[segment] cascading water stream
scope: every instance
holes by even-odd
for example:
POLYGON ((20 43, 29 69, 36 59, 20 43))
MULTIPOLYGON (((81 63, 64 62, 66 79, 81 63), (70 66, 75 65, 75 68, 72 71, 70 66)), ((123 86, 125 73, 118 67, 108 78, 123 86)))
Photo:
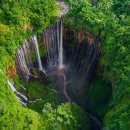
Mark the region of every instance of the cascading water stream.
POLYGON ((63 63, 64 65, 63 60, 63 35, 62 22, 62 18, 61 20, 60 27, 61 25, 60 30, 60 36, 61 34, 60 38, 59 51, 59 69, 63 69, 64 67, 63 63))
POLYGON ((34 35, 34 37, 32 37, 32 40, 34 44, 35 48, 35 49, 37 56, 38 67, 39 71, 43 71, 42 70, 45 72, 43 69, 43 68, 40 56, 38 45, 37 37, 34 35))
POLYGON ((66 86, 66 79, 64 64, 64 60, 63 43, 63 18, 60 19, 60 20, 55 26, 51 27, 48 29, 42 32, 44 33, 42 34, 44 46, 46 50, 47 56, 46 55, 47 64, 47 68, 46 69, 49 75, 53 74, 53 71, 56 75, 56 72, 59 76, 63 77, 63 93, 69 102, 70 100, 70 99, 67 93, 66 86))
POLYGON ((27 105, 28 99, 25 95, 17 91, 13 84, 8 80, 7 81, 9 86, 13 91, 14 92, 17 94, 17 98, 20 103, 25 106, 27 105), (26 102, 23 101, 24 99, 25 101, 26 102))
POLYGON ((28 82, 30 75, 32 76, 31 71, 29 70, 34 69, 38 69, 38 70, 43 72, 46 76, 46 72, 43 68, 40 56, 38 44, 37 37, 34 35, 29 41, 25 40, 25 42, 21 48, 17 51, 16 55, 17 59, 16 61, 17 71, 19 75, 20 78, 25 81, 28 82), (37 65, 34 64, 35 60, 36 58, 37 64, 37 65))
MULTIPOLYGON (((17 90, 13 84, 14 83, 11 83, 8 79, 7 81, 9 86, 12 90, 15 94, 16 93, 17 100, 24 106, 26 107, 28 103, 34 103, 42 100, 42 98, 36 99, 32 101, 27 98, 27 96, 22 93, 18 91, 17 90)), ((20 85, 26 92, 26 88, 24 87, 20 84, 20 85)))

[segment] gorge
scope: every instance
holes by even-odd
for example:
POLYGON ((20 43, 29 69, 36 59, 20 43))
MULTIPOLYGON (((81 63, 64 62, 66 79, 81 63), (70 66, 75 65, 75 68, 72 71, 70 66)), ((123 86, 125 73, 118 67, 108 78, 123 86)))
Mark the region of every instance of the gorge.
POLYGON ((114 1, 105 1, 107 0, 96 1, 82 0, 84 1, 67 0, 61 1, 50 0, 15 1, 13 0, 9 1, 2 0, 0 3, 1 7, 0 12, 1 19, 0 22, 0 129, 7 130, 22 130, 26 129, 33 130, 129 130, 129 100, 129 79, 129 65, 128 41, 129 36, 127 23, 128 21, 126 12, 122 14, 118 4, 114 1), (126 17, 122 16, 126 13, 126 17), (120 10, 120 13, 116 10, 120 10))
MULTIPOLYGON (((84 93, 87 88, 85 87, 89 86, 90 79, 93 77, 96 70, 97 62, 98 64, 99 51, 98 44, 100 41, 91 34, 87 33, 89 34, 84 33, 80 35, 85 35, 83 40, 79 43, 78 42, 74 43, 68 40, 69 36, 69 33, 75 33, 65 29, 63 30, 63 18, 61 17, 57 24, 42 32, 41 43, 42 48, 45 48, 45 54, 46 52, 44 63, 41 59, 40 52, 37 38, 35 35, 31 38, 29 40, 25 40, 25 43, 18 50, 16 54, 16 62, 17 72, 19 76, 24 82, 28 83, 31 77, 37 78, 36 74, 32 74, 33 72, 34 71, 43 73, 44 78, 50 78, 57 77, 58 79, 57 85, 60 86, 60 89, 54 90, 59 93, 60 98, 61 102, 69 101, 70 102, 75 102, 77 103, 87 111, 87 106, 86 102, 88 102, 84 99, 80 99, 85 95, 84 93), (88 67, 84 68, 87 63, 88 67), (63 32, 65 32, 66 33, 64 36, 63 32), (76 87, 73 86, 76 85, 76 87), (70 47, 73 46, 72 48, 70 47), (73 92, 76 91, 78 92, 73 92)), ((8 83, 12 90, 17 94, 17 98, 19 102, 25 106, 29 105, 27 104, 38 102, 42 100, 42 97, 33 101, 31 101, 28 97, 28 92, 26 97, 23 93, 17 91, 15 87, 8 80, 8 83)), ((89 113, 89 116, 93 123, 92 122, 93 125, 91 129, 95 129, 99 130, 103 128, 101 128, 101 124, 97 118, 93 116, 89 113)), ((76 34, 72 34, 70 35, 74 35, 76 34)), ((52 82, 54 82, 53 79, 52 82)))

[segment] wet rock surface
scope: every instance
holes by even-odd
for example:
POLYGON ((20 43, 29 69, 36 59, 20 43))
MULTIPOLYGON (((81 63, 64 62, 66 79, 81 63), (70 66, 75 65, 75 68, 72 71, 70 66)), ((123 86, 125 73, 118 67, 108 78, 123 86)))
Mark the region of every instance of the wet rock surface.
POLYGON ((57 5, 61 7, 61 10, 59 12, 59 17, 61 17, 65 15, 68 11, 69 10, 69 6, 63 2, 59 1, 55 2, 57 3, 57 5))

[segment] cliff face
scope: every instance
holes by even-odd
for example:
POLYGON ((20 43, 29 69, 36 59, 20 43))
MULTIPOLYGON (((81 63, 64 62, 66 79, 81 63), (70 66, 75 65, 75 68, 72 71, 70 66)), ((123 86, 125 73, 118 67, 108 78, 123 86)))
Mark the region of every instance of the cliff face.
POLYGON ((95 37, 92 33, 88 32, 84 29, 78 29, 80 30, 72 29, 69 27, 65 26, 64 29, 64 39, 65 37, 67 41, 67 39, 69 40, 73 39, 71 40, 76 41, 80 44, 84 39, 85 41, 85 38, 88 42, 88 44, 93 44, 94 42, 95 37))
POLYGON ((92 72, 96 71, 96 66, 98 62, 99 57, 101 52, 101 38, 98 36, 94 36, 93 34, 82 29, 80 30, 72 29, 68 27, 64 27, 64 50, 66 54, 67 60, 73 61, 75 65, 80 64, 78 67, 78 70, 81 66, 84 71, 85 72, 91 75, 90 73, 94 73, 92 72))
POLYGON ((68 80, 74 80, 76 81, 71 81, 73 85, 68 86, 68 91, 72 92, 73 94, 72 93, 71 95, 73 99, 75 96, 78 100, 78 98, 83 97, 82 95, 85 95, 86 90, 90 85, 90 84, 93 80, 94 77, 96 77, 96 73, 97 69, 98 61, 100 54, 100 44, 101 40, 96 36, 95 36, 88 32, 84 30, 80 30, 72 29, 68 27, 64 27, 64 35, 63 39, 64 43, 64 50, 65 64, 67 64, 67 71, 68 69, 67 76, 68 80), (74 95, 74 97, 73 97, 72 95, 74 95))

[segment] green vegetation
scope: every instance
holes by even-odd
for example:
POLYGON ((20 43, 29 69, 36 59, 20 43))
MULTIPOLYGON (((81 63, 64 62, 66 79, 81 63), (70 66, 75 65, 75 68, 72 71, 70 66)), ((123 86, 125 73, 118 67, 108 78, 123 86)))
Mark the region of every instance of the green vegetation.
POLYGON ((20 130, 24 129, 31 130, 45 130, 49 129, 51 130, 53 126, 56 130, 58 129, 65 130, 71 129, 70 130, 76 129, 74 130, 79 130, 79 128, 84 127, 84 130, 87 130, 89 127, 89 125, 86 125, 85 126, 86 122, 89 124, 89 122, 86 113, 79 107, 77 105, 68 103, 60 105, 56 108, 54 109, 51 104, 46 104, 45 106, 42 104, 40 104, 43 110, 42 109, 42 114, 40 114, 29 109, 22 107, 22 105, 18 103, 16 97, 12 91, 9 87, 7 83, 6 79, 2 73, 0 72, 0 97, 0 129, 3 130, 20 130), (72 125, 73 123, 73 127, 72 125))
POLYGON ((32 129, 34 130, 39 128, 41 123, 40 122, 40 115, 37 113, 31 110, 25 108, 20 104, 18 102, 16 98, 16 97, 12 91, 9 87, 7 83, 7 81, 4 76, 2 72, 0 70, 0 129, 3 130, 13 130, 11 129, 17 130, 28 129, 32 129))
MULTIPOLYGON (((130 17, 130 10, 129 6, 130 4, 129 0, 123 0, 125 1, 117 0, 100 0, 94 3, 92 1, 92 3, 88 0, 81 0, 83 1, 75 0, 65 0, 70 4, 71 8, 66 18, 65 25, 70 26, 79 30, 82 29, 87 29, 85 30, 91 32, 95 35, 99 35, 102 39, 102 56, 100 60, 100 68, 101 72, 99 74, 112 84, 112 97, 109 104, 108 111, 106 112, 106 109, 104 112, 105 107, 101 108, 103 106, 97 105, 96 101, 97 102, 98 102, 98 98, 100 99, 99 93, 102 95, 106 94, 107 89, 109 88, 104 89, 104 90, 98 86, 98 82, 92 85, 89 91, 95 95, 89 95, 89 99, 96 103, 91 103, 92 107, 96 107, 97 115, 103 115, 106 113, 105 118, 103 119, 104 125, 104 129, 113 130, 129 130, 130 126, 129 119, 128 120, 129 115, 129 111, 128 110, 130 106, 130 104, 128 103, 130 99, 129 94, 130 96, 130 79, 129 81, 130 75, 129 76, 130 70, 130 56, 129 52, 130 46, 130 30, 129 32, 130 26, 129 27, 130 17), (100 92, 97 91, 102 91, 100 92)), ((104 87, 103 83, 100 87, 104 87)), ((103 102, 101 100, 99 103, 103 102)))
POLYGON ((13 62, 11 59, 13 55, 14 57, 15 51, 19 46, 19 45, 23 44, 24 40, 27 38, 28 38, 34 34, 40 35, 40 34, 43 30, 44 29, 48 27, 56 21, 57 12, 58 8, 55 3, 54 0, 44 0, 46 1, 40 0, 33 0, 29 1, 27 0, 23 2, 24 1, 12 0, 2 0, 0 3, 1 8, 0 9, 0 56, 0 67, 4 69, 4 70, 14 63, 13 62), (10 63, 7 62, 10 61, 10 63))
MULTIPOLYGON (((32 81, 27 84, 20 81, 15 72, 15 70, 12 71, 14 77, 11 77, 19 91, 24 91, 20 88, 19 83, 26 87, 28 91, 27 94, 30 100, 34 100, 41 97, 43 100, 35 103, 29 104, 27 108, 23 107, 17 100, 16 96, 9 87, 6 80, 12 75, 5 76, 9 67, 15 66, 14 64, 15 52, 24 42, 24 40, 35 34, 39 37, 43 30, 55 23, 57 19, 57 12, 59 9, 54 0, 1 0, 0 3, 0 70, 0 129, 3 130, 74 130, 89 130, 90 124, 87 113, 75 104, 66 103, 60 104, 58 97, 51 89, 55 88, 52 83, 45 85, 42 80, 36 81, 32 81)), ((91 85, 86 92, 86 96, 89 105, 87 109, 102 119, 104 130, 130 130, 130 66, 130 52, 129 54, 130 46, 130 4, 129 0, 98 0, 94 3, 89 0, 65 0, 70 6, 70 10, 65 19, 65 26, 79 30, 83 29, 91 33, 95 36, 99 36, 102 40, 102 44, 101 57, 99 63, 99 70, 97 75, 100 76, 91 85)), ((42 48, 40 43, 41 56, 44 56, 45 52, 44 48, 42 48)))
MULTIPOLYGON (((24 1, 8 0, 2 0, 0 3, 1 8, 0 9, 0 71, 3 70, 3 71, 7 70, 8 67, 13 65, 14 63, 13 59, 15 56, 15 52, 18 47, 24 42, 24 39, 29 37, 34 34, 35 34, 39 35, 42 31, 42 30, 46 28, 55 22, 56 18, 57 7, 54 1, 52 0, 48 0, 44 1, 40 0, 39 1, 35 0, 28 1, 28 0, 24 1)), ((8 86, 7 81, 4 76, 2 72, 0 72, 0 129, 3 130, 17 130, 28 129, 35 130, 40 129, 41 123, 42 125, 42 120, 39 114, 29 109, 25 108, 21 105, 17 101, 16 97, 12 91, 8 86)), ((43 110, 43 105, 42 108, 43 110)))
POLYGON ((66 103, 61 105, 56 109, 52 109, 51 104, 46 104, 42 112, 43 112, 43 117, 47 118, 46 119, 45 121, 44 119, 45 126, 44 124, 42 128, 46 130, 53 130, 51 129, 56 130, 78 130, 80 129, 85 130, 89 130, 90 125, 88 124, 90 124, 86 114, 81 108, 74 104, 66 103))

